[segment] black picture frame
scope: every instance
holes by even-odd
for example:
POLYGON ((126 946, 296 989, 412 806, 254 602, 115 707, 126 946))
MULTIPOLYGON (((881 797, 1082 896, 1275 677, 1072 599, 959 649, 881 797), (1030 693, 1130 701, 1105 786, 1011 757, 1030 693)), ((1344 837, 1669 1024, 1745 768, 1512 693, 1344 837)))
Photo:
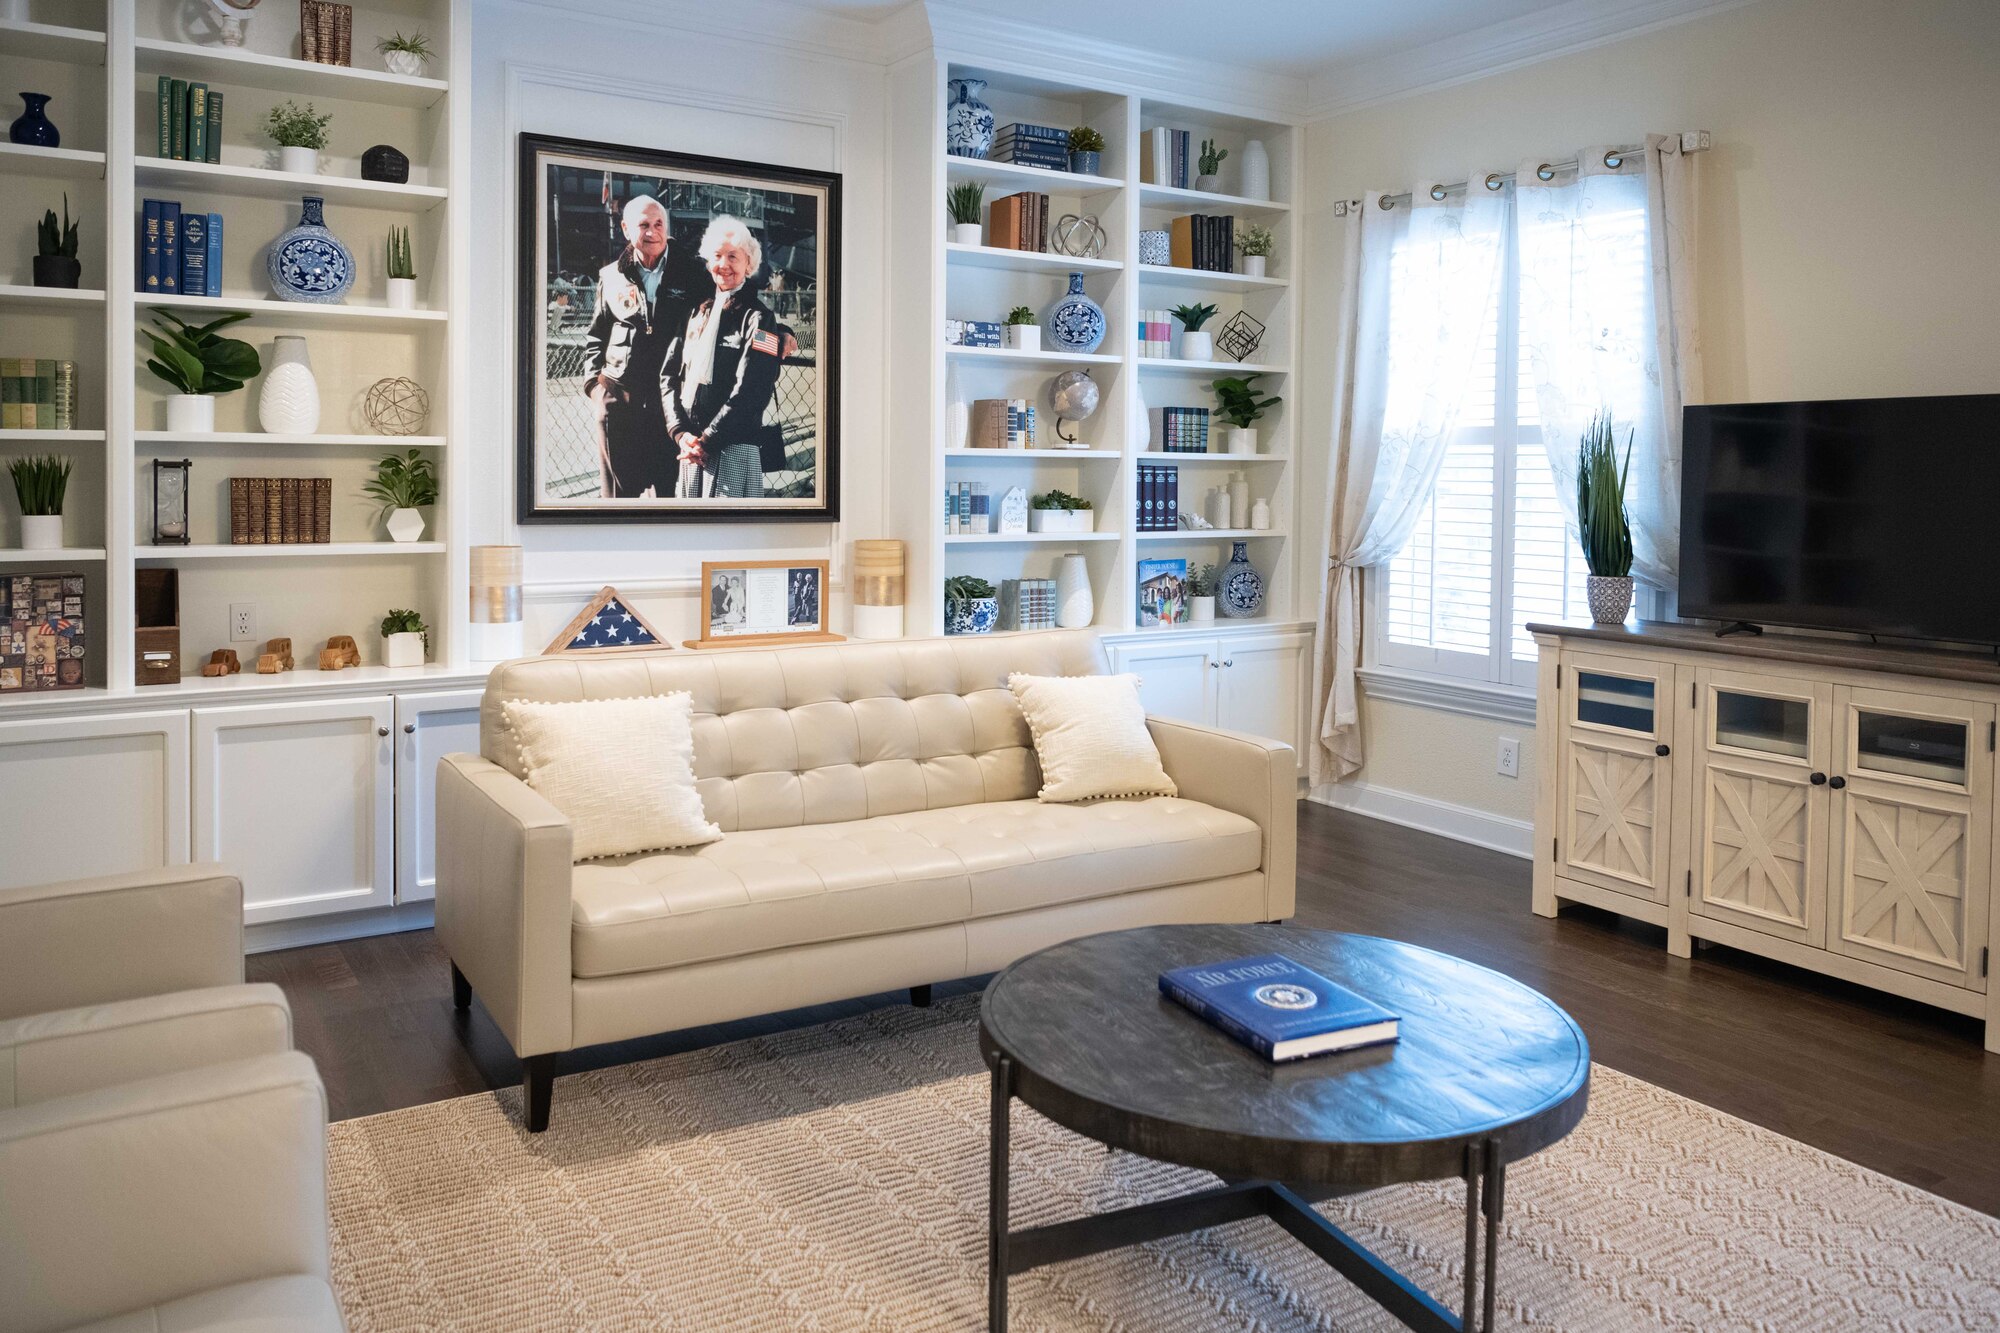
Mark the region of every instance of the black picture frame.
MULTIPOLYGON (((841 174, 523 132, 518 143, 516 514, 522 524, 834 522, 840 516, 841 434, 841 174), (620 200, 642 193, 661 198, 670 236, 653 302, 661 318, 644 332, 647 355, 662 355, 659 396, 668 397, 666 373, 685 364, 658 341, 685 342, 684 310, 692 314, 715 294, 716 283, 693 251, 715 215, 740 216, 764 257, 743 285, 758 307, 745 321, 739 347, 716 353, 751 360, 777 336, 778 380, 756 422, 764 461, 781 456, 788 466, 751 473, 779 495, 728 494, 752 463, 741 449, 710 464, 711 476, 691 482, 662 421, 657 449, 650 438, 653 413, 640 396, 654 375, 636 375, 631 391, 614 382, 623 412, 607 465, 598 406, 586 395, 585 373, 609 323, 648 317, 618 305, 635 289, 604 274, 625 256, 620 200), (577 206, 574 184, 588 179, 601 214, 577 206), (593 254, 578 228, 602 226, 601 245, 593 254), (688 485, 717 488, 719 494, 681 495, 688 485), (752 218, 719 205, 736 200, 752 218), (650 496, 636 483, 651 478, 650 496)), ((630 346, 641 346, 635 322, 630 346)))

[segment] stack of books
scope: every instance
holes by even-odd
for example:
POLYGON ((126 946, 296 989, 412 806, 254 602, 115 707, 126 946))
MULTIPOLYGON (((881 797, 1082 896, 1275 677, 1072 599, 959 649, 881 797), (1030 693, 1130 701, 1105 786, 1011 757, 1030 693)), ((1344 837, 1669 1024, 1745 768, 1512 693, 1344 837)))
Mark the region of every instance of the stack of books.
POLYGON ((945 342, 947 346, 999 347, 1002 341, 1001 324, 996 321, 970 321, 947 319, 945 323, 945 342))
POLYGON ((990 496, 984 483, 948 483, 946 490, 946 532, 951 535, 988 533, 992 531, 990 496))
POLYGON ((229 479, 231 544, 320 544, 330 542, 331 478, 280 478, 233 477, 229 479))
POLYGON ((1027 630, 1056 628, 1056 585, 1053 579, 1024 579, 1003 579, 999 592, 999 627, 1004 630, 1027 630))
POLYGON ((166 159, 218 163, 224 93, 198 81, 191 82, 163 75, 158 78, 156 156, 166 159))
POLYGON ((1218 216, 1195 214, 1173 218, 1170 224, 1170 257, 1173 266, 1203 271, 1234 272, 1233 215, 1218 216))
POLYGON ((985 242, 988 246, 1040 252, 1047 251, 1049 196, 1041 193, 1023 192, 1000 198, 989 205, 985 242))
POLYGON ((1061 171, 1068 170, 1068 131, 1056 127, 1019 123, 1003 126, 997 133, 988 159, 997 161, 1061 171))
POLYGON ((1141 178, 1144 183, 1186 189, 1190 184, 1191 131, 1156 127, 1143 132, 1141 151, 1141 178))
POLYGON ((186 211, 178 201, 144 200, 138 290, 147 295, 173 294, 220 297, 223 232, 222 214, 186 211))
POLYGON ((1026 449, 1037 447, 1038 431, 1035 405, 1027 399, 979 399, 972 404, 967 448, 1026 449))
POLYGON ((1139 332, 1140 355, 1144 358, 1171 358, 1173 354, 1173 326, 1171 309, 1146 309, 1140 311, 1139 332))
POLYGON ((1178 467, 1174 465, 1146 464, 1138 464, 1138 490, 1136 504, 1136 530, 1141 531, 1170 531, 1178 529, 1178 467))
POLYGON ((75 429, 76 365, 74 361, 42 358, 0 358, 0 429, 55 430, 75 429))
POLYGON ((1150 448, 1158 452, 1205 454, 1209 452, 1210 410, 1204 407, 1169 407, 1149 409, 1150 448))

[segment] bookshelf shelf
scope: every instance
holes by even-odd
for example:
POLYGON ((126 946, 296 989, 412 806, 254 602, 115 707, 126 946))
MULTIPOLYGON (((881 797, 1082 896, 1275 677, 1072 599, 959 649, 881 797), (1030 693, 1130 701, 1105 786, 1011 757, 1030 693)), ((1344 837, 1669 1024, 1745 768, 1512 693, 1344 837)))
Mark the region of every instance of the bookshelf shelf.
POLYGON ((1050 460, 1112 460, 1124 457, 1118 450, 1086 449, 1079 450, 1043 448, 1021 449, 956 447, 944 450, 946 458, 1002 462, 1034 462, 1050 460))
POLYGON ((950 346, 946 350, 950 357, 971 362, 985 361, 1012 362, 1025 365, 1050 364, 1117 365, 1123 363, 1124 358, 1118 355, 1098 353, 1089 354, 1048 351, 1032 352, 1006 348, 950 346))
POLYGON ((18 20, 0 20, 0 49, 12 56, 89 66, 103 66, 106 56, 106 38, 102 32, 71 27, 18 20))
POLYGON ((1233 466, 1258 463, 1281 464, 1289 462, 1289 456, 1283 453, 1231 454, 1218 452, 1200 453, 1175 452, 1148 450, 1138 452, 1137 457, 1141 460, 1157 460, 1169 462, 1208 463, 1227 464, 1233 466))
POLYGON ((269 447, 307 449, 328 448, 363 448, 389 451, 413 448, 447 448, 447 437, 435 435, 392 436, 372 434, 281 434, 256 431, 197 433, 179 433, 162 430, 134 431, 134 443, 142 447, 165 446, 192 448, 269 447))
POLYGON ((944 534, 944 542, 949 545, 1017 545, 1070 544, 1118 541, 1122 534, 1116 531, 1095 531, 1086 533, 1046 533, 1030 532, 1024 533, 944 534))
POLYGON ((250 559, 338 559, 444 553, 448 545, 440 541, 423 541, 404 543, 385 541, 355 542, 251 544, 193 544, 185 546, 136 546, 134 558, 142 562, 159 563, 186 560, 250 559))
POLYGON ((106 154, 99 151, 44 147, 0 142, 0 175, 26 174, 75 179, 104 179, 106 167, 106 154))
POLYGON ((1282 529, 1220 529, 1178 529, 1162 531, 1139 531, 1134 534, 1137 540, 1144 542, 1179 542, 1186 543, 1281 538, 1287 535, 1282 529))
POLYGON ((1116 178, 1067 172, 1003 162, 946 155, 945 161, 946 178, 951 182, 973 181, 1010 190, 1035 190, 1055 195, 1088 195, 1123 190, 1127 182, 1116 178))
POLYGON ((0 565, 21 565, 25 564, 54 566, 65 562, 88 561, 103 561, 106 557, 105 548, 66 548, 31 550, 0 548, 0 565))
POLYGON ((1196 212, 1232 211, 1240 213, 1275 214, 1290 212, 1290 204, 1276 200, 1258 199, 1144 183, 1140 188, 1141 207, 1196 212))
POLYGON ((352 177, 286 172, 252 167, 184 161, 141 156, 134 161, 135 174, 142 187, 170 187, 209 191, 236 197, 252 197, 294 203, 303 195, 317 195, 339 205, 405 212, 429 211, 445 202, 448 191, 438 187, 367 181, 352 177))
POLYGON ((1287 289, 1292 285, 1288 279, 1252 276, 1235 273, 1210 271, 1163 265, 1139 265, 1138 271, 1143 282, 1165 286, 1227 290, 1254 289, 1287 289))
POLYGON ((6 429, 0 431, 0 444, 13 443, 102 443, 106 438, 106 432, 101 430, 6 429))
POLYGON ((1097 258, 1076 257, 1053 252, 1026 251, 998 247, 964 245, 953 242, 946 245, 948 261, 958 266, 1029 272, 1046 272, 1064 270, 1092 272, 1119 271, 1126 266, 1120 261, 1097 258))
POLYGON ((218 297, 133 294, 134 303, 142 307, 194 308, 219 311, 243 310, 263 321, 281 325, 297 322, 310 325, 355 328, 370 328, 399 323, 443 324, 449 317, 447 311, 422 309, 409 311, 352 303, 324 305, 226 293, 218 297))
POLYGON ((1210 373, 1218 376, 1227 375, 1237 376, 1248 374, 1283 375, 1289 373, 1289 366, 1279 364, 1243 362, 1193 361, 1174 358, 1138 358, 1136 364, 1141 371, 1210 373))
POLYGON ((101 289, 70 289, 41 287, 19 284, 0 284, 0 304, 20 306, 74 307, 85 306, 101 306, 105 300, 105 292, 101 289))
POLYGON ((417 78, 344 66, 327 65, 259 53, 243 48, 201 46, 169 40, 141 37, 136 39, 137 68, 142 86, 149 86, 161 75, 224 85, 257 88, 288 95, 337 99, 425 109, 445 99, 450 90, 446 80, 417 78))

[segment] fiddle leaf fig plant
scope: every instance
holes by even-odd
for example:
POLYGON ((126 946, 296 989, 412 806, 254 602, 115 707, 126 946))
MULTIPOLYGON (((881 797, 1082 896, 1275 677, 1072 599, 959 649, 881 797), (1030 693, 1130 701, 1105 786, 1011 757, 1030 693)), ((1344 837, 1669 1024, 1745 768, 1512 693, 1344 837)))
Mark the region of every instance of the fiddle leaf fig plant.
POLYGON ((1282 399, 1276 395, 1259 399, 1254 388, 1254 381, 1263 376, 1260 372, 1240 377, 1222 377, 1212 382, 1211 387, 1217 398, 1219 415, 1230 425, 1245 429, 1251 428, 1267 409, 1281 403, 1282 399))
POLYGON ((187 395, 214 395, 239 389, 261 371, 261 360, 255 348, 243 341, 218 336, 216 330, 250 318, 247 312, 231 312, 200 326, 190 325, 169 309, 153 308, 151 314, 164 332, 143 331, 153 344, 154 356, 147 361, 147 368, 179 393, 187 395))
POLYGON ((385 513, 398 509, 413 509, 436 504, 439 494, 438 477, 434 461, 413 447, 402 455, 388 454, 377 462, 375 477, 363 485, 363 493, 380 502, 385 513))

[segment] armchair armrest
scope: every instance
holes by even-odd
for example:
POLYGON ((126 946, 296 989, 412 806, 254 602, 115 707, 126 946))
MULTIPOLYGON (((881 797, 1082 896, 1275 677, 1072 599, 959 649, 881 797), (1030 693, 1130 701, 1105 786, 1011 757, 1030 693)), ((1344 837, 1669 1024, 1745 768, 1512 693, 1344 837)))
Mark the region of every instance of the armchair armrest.
POLYGON ((273 984, 250 984, 180 992, 0 1021, 0 1108, 20 1106, 169 1073, 287 1051, 292 1046, 289 1008, 282 990, 273 984))
POLYGON ((0 1019, 179 991, 240 984, 243 980, 242 893, 240 881, 214 864, 162 868, 107 877, 0 890, 0 1019))
POLYGON ((448 954, 520 1056, 567 1050, 571 1045, 571 907, 572 829, 564 814, 501 766, 476 755, 452 754, 441 759, 437 772, 436 819, 436 933, 448 954))
POLYGON ((1295 910, 1298 773, 1294 748, 1280 742, 1149 715, 1147 725, 1166 769, 1182 796, 1244 816, 1263 830, 1262 867, 1266 875, 1268 920, 1289 918, 1295 910))
POLYGON ((301 1053, 288 1052, 168 1075, 0 1112, 0 1291, 7 1292, 7 1327, 34 1332, 64 1328, 234 1283, 292 1274, 327 1277, 328 1255, 324 1093, 311 1061, 301 1053))

